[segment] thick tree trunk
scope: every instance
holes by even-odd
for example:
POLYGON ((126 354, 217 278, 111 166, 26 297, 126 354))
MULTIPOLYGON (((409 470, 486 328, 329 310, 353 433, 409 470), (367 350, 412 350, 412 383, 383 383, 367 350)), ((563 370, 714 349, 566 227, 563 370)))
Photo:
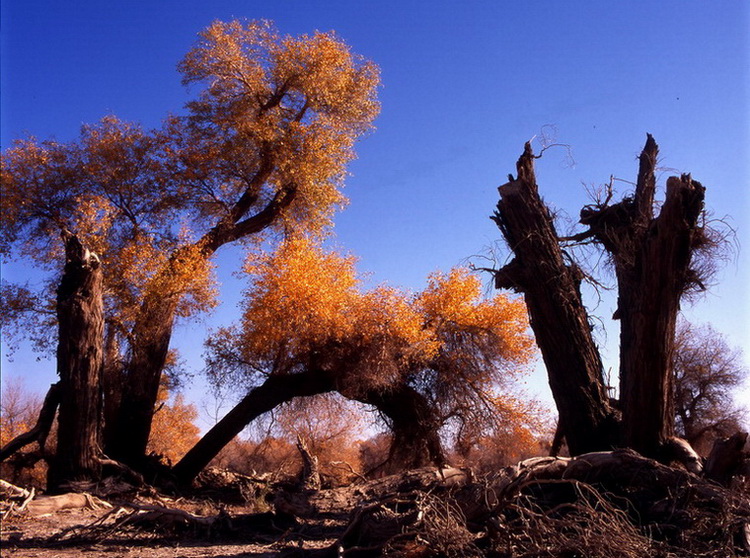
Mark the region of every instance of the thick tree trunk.
MULTIPOLYGON (((144 304, 138 321, 133 331, 133 337, 136 341, 131 348, 132 354, 125 368, 117 412, 111 415, 115 422, 107 428, 106 451, 111 457, 132 467, 139 468, 144 457, 150 434, 154 411, 162 372, 166 363, 174 322, 177 303, 176 297, 165 297, 161 299, 154 297, 144 304)), ((115 402, 114 396, 110 401, 115 402)))
POLYGON ((184 484, 191 482, 210 461, 237 435, 254 419, 282 404, 300 396, 310 396, 330 392, 336 387, 330 376, 324 372, 316 370, 307 372, 287 375, 269 376, 263 384, 250 391, 232 410, 204 435, 201 439, 174 467, 173 471, 178 481, 184 484))
POLYGON ((353 396, 354 399, 377 408, 387 421, 393 437, 387 462, 380 467, 387 474, 401 470, 434 465, 440 467, 445 465, 446 460, 439 434, 439 424, 435 411, 424 396, 407 384, 402 384, 390 388, 373 390, 353 396))
POLYGON ((539 195, 534 172, 534 156, 529 143, 517 164, 518 177, 499 188, 500 198, 494 219, 515 256, 509 264, 494 273, 496 288, 508 288, 524 294, 530 317, 530 322, 547 369, 550 385, 559 413, 560 424, 572 455, 610 449, 617 444, 618 436, 614 415, 603 379, 603 367, 599 353, 591 334, 591 327, 580 293, 581 271, 575 264, 566 262, 551 215, 539 195))
POLYGON ((640 157, 639 173, 634 196, 616 204, 584 209, 581 213, 581 223, 591 227, 586 235, 595 237, 613 257, 618 284, 618 307, 616 315, 621 321, 620 348, 620 396, 623 415, 623 444, 645 455, 654 456, 665 441, 674 435, 673 376, 672 367, 676 318, 681 298, 689 284, 694 278, 690 269, 691 256, 696 241, 703 237, 697 222, 702 211, 705 189, 688 175, 668 178, 665 200, 658 217, 654 218, 655 176, 658 146, 650 134, 640 157))
MULTIPOLYGON (((120 399, 110 399, 118 406, 111 414, 114 423, 107 426, 106 451, 114 458, 135 468, 139 467, 146 451, 161 377, 167 358, 175 321, 177 307, 183 292, 178 288, 176 293, 168 295, 162 292, 151 293, 144 300, 131 335, 131 357, 124 370, 122 392, 120 399)), ((155 281, 167 284, 183 282, 185 272, 182 257, 198 250, 201 258, 208 260, 222 246, 259 232, 272 225, 296 197, 296 185, 287 184, 263 209, 248 217, 245 216, 256 200, 258 188, 274 169, 270 158, 259 169, 250 188, 241 196, 228 215, 192 246, 173 254, 155 281)))
POLYGON ((63 235, 66 247, 66 263, 62 279, 57 292, 57 314, 59 326, 59 337, 57 353, 57 366, 60 379, 60 404, 57 439, 57 452, 49 470, 48 487, 53 489, 62 483, 73 480, 96 480, 101 474, 101 392, 100 379, 103 362, 103 323, 102 274, 98 257, 83 247, 77 237, 65 231, 63 235))

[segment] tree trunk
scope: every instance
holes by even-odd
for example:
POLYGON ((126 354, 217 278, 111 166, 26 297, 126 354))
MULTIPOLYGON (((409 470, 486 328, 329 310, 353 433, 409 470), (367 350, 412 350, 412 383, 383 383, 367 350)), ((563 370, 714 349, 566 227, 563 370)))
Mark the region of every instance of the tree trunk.
POLYGON ((494 273, 496 288, 507 288, 524 294, 530 317, 530 322, 547 369, 550 386, 559 412, 559 418, 571 455, 610 449, 617 444, 618 436, 614 414, 603 379, 603 367, 599 353, 591 334, 591 326, 580 295, 581 270, 574 264, 566 262, 552 218, 539 195, 534 172, 534 156, 529 143, 517 164, 518 176, 499 188, 500 198, 494 219, 515 256, 509 264, 494 273))
POLYGON ((65 482, 75 480, 96 480, 101 474, 101 392, 100 379, 103 362, 103 322, 102 275, 99 258, 83 247, 77 237, 66 231, 62 234, 66 247, 66 263, 62 279, 57 292, 57 314, 59 326, 59 337, 57 353, 57 367, 60 378, 60 406, 58 422, 57 451, 49 470, 48 487, 53 489, 65 482))
POLYGON ((104 364, 102 372, 103 412, 103 429, 102 436, 105 453, 111 455, 110 451, 114 445, 111 441, 117 438, 116 426, 125 384, 124 365, 121 357, 118 336, 115 326, 111 323, 107 323, 105 327, 105 351, 104 364))
POLYGON ((331 377, 323 371, 316 370, 297 374, 269 376, 263 384, 253 389, 223 418, 201 438, 197 444, 174 466, 173 471, 178 481, 184 484, 191 482, 210 461, 237 435, 254 419, 278 406, 299 396, 310 396, 329 392, 333 390, 335 385, 331 377))
MULTIPOLYGON (((139 314, 131 335, 131 357, 124 370, 123 390, 116 411, 111 412, 115 423, 107 427, 106 451, 114 458, 136 468, 140 466, 147 447, 161 377, 167 358, 175 322, 177 306, 183 291, 178 287, 175 293, 168 295, 160 291, 147 295, 139 310, 139 314)), ((273 224, 296 197, 296 185, 288 184, 261 210, 252 216, 246 217, 247 212, 255 201, 256 190, 268 177, 274 168, 269 160, 260 168, 254 180, 254 187, 248 189, 240 198, 225 219, 219 222, 191 247, 176 250, 154 282, 168 284, 185 282, 186 274, 183 257, 192 258, 197 250, 206 261, 222 246, 262 231, 273 224)))
POLYGON ((593 236, 613 257, 618 285, 618 307, 615 316, 621 320, 620 347, 620 395, 623 418, 623 444, 645 455, 654 456, 665 441, 674 435, 673 374, 672 368, 676 319, 681 298, 687 287, 695 278, 690 266, 694 245, 704 237, 697 221, 702 212, 705 189, 688 175, 668 178, 665 199, 658 217, 654 218, 655 173, 659 146, 649 134, 641 156, 635 194, 616 204, 583 209, 581 213, 581 223, 590 226, 586 236, 593 236))
POLYGON ((177 304, 176 296, 160 298, 153 297, 145 302, 141 310, 139 318, 133 330, 133 337, 136 341, 131 348, 131 356, 125 367, 119 403, 116 413, 112 414, 115 422, 107 428, 106 451, 111 457, 137 469, 141 466, 149 439, 161 376, 168 355, 177 304))
POLYGON ((387 474, 401 470, 434 465, 440 467, 445 465, 446 460, 439 434, 439 423, 435 411, 424 396, 406 383, 389 388, 373 390, 352 397, 360 402, 375 406, 387 421, 393 436, 387 462, 379 467, 387 474))
POLYGON ((297 434, 297 441, 296 446, 303 462, 303 468, 300 474, 300 485, 302 489, 306 491, 311 490, 320 490, 322 485, 319 467, 319 462, 318 457, 310 453, 308 446, 301 436, 297 434))

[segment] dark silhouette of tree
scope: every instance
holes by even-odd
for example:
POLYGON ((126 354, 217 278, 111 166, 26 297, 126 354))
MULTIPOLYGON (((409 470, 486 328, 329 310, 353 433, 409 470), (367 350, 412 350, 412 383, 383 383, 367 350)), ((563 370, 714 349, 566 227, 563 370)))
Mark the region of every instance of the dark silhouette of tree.
POLYGON ((683 320, 678 323, 673 360, 675 391, 676 431, 702 454, 707 455, 715 439, 730 436, 740 429, 747 416, 747 409, 737 406, 732 397, 733 389, 741 385, 748 376, 748 370, 743 366, 740 350, 729 346, 725 338, 710 325, 695 325, 683 320))
POLYGON ((588 229, 565 240, 557 235, 551 214, 539 196, 533 165, 535 157, 529 143, 517 164, 518 176, 499 188, 501 198, 494 218, 515 257, 508 265, 494 272, 496 286, 524 293, 534 331, 548 371, 551 386, 560 415, 560 424, 573 454, 625 445, 647 455, 657 455, 662 444, 674 434, 673 367, 675 326, 680 302, 684 294, 702 281, 693 259, 694 253, 712 242, 701 221, 705 188, 687 174, 667 179, 665 197, 656 215, 656 167, 658 148, 650 134, 640 156, 640 164, 634 193, 611 205, 611 194, 602 202, 582 208, 580 222, 588 229), (617 279, 618 305, 615 317, 620 320, 620 397, 621 421, 610 404, 603 380, 601 359, 591 336, 589 319, 581 300, 579 286, 584 275, 561 246, 561 241, 594 242, 611 257, 617 279))

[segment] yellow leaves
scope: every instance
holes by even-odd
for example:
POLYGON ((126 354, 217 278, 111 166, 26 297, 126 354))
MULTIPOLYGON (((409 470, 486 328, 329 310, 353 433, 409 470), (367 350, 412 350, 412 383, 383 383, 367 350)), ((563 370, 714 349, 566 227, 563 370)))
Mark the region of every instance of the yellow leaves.
POLYGON ((171 463, 176 463, 199 439, 200 430, 194 423, 198 415, 196 405, 186 403, 182 394, 171 396, 167 388, 162 383, 157 398, 157 409, 154 415, 147 450, 164 457, 171 463))
POLYGON ((249 258, 245 271, 252 276, 252 286, 247 292, 239 343, 246 362, 264 362, 269 374, 283 372, 296 365, 336 368, 342 379, 344 388, 385 386, 423 370, 434 370, 446 387, 468 381, 479 391, 498 380, 501 374, 513 374, 521 371, 530 358, 532 346, 522 302, 501 296, 483 299, 479 280, 466 270, 456 269, 446 275, 434 274, 423 292, 416 295, 384 286, 363 292, 354 267, 354 259, 326 250, 309 237, 288 238, 274 253, 249 258))
MULTIPOLYGON (((125 329, 131 328, 136 315, 155 321, 144 314, 148 299, 170 299, 165 308, 175 308, 178 316, 188 316, 213 306, 215 294, 209 252, 202 240, 210 236, 219 244, 268 230, 321 234, 330 226, 333 213, 347 201, 340 191, 356 138, 369 129, 379 109, 376 96, 379 77, 375 65, 352 54, 346 44, 330 32, 298 37, 282 36, 269 22, 213 22, 203 33, 179 66, 185 82, 204 86, 197 100, 189 104, 189 116, 168 118, 160 131, 148 131, 110 115, 82 128, 79 140, 64 144, 30 139, 19 141, 2 155, 2 196, 0 200, 0 253, 9 254, 12 248, 57 272, 62 255, 59 231, 63 227, 73 230, 103 258, 108 310, 125 329), (259 215, 272 215, 266 224, 241 228, 259 215), (176 223, 191 223, 189 234, 179 234, 176 223), (267 211, 281 195, 288 203, 267 211), (220 241, 218 231, 229 231, 220 241)), ((320 300, 320 308, 334 308, 335 300, 320 300)), ((323 323, 337 321, 323 315, 323 323)))
POLYGON ((186 83, 200 82, 206 85, 199 101, 191 103, 191 145, 202 145, 196 153, 211 151, 225 161, 222 169, 217 169, 220 174, 231 169, 213 189, 218 192, 223 184, 240 174, 253 176, 261 165, 273 159, 273 168, 258 199, 263 204, 281 190, 295 189, 295 200, 285 213, 284 228, 291 226, 315 233, 329 226, 332 213, 346 201, 340 191, 346 165, 354 157, 353 146, 355 139, 370 129, 379 109, 376 96, 379 77, 376 65, 351 54, 347 46, 331 32, 297 37, 283 36, 268 22, 216 22, 201 33, 199 41, 179 65, 186 83))
MULTIPOLYGON (((446 343, 458 332, 472 336, 473 346, 482 346, 483 357, 511 364, 522 365, 526 364, 532 356, 533 340, 529 334, 526 307, 521 299, 512 299, 500 293, 488 299, 482 298, 481 283, 477 276, 462 268, 451 270, 449 274, 434 273, 430 276, 427 288, 418 296, 417 303, 424 314, 428 326, 434 330, 436 335, 446 343)), ((452 358, 458 357, 454 347, 452 358)))
POLYGON ((307 237, 295 237, 285 241, 274 254, 254 257, 249 258, 244 270, 253 276, 253 285, 243 319, 246 348, 255 354, 263 354, 281 347, 292 353, 300 353, 331 340, 340 340, 351 333, 352 324, 349 314, 352 302, 356 298, 358 281, 355 276, 353 258, 326 252, 307 237))

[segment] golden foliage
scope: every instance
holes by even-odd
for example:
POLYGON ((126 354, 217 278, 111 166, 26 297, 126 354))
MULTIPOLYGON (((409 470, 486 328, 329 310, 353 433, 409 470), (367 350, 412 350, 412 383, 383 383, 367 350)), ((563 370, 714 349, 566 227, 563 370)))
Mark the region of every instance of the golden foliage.
POLYGON ((182 394, 170 395, 168 388, 162 382, 157 399, 157 409, 154 415, 147 451, 161 456, 171 463, 175 463, 196 444, 199 439, 200 430, 195 424, 198 414, 197 407, 193 404, 186 403, 182 394))
MULTIPOLYGON (((260 375, 292 373, 304 369, 336 376, 337 391, 354 399, 368 390, 387 389, 406 382, 426 395, 439 421, 450 421, 460 429, 462 424, 482 425, 476 435, 497 424, 499 388, 508 392, 513 382, 526 372, 534 351, 523 302, 503 295, 483 298, 480 281, 466 270, 457 268, 446 274, 432 274, 423 292, 415 294, 384 286, 365 291, 357 277, 353 258, 323 248, 319 242, 306 236, 288 237, 274 252, 250 257, 245 268, 252 282, 245 294, 243 319, 239 326, 218 331, 208 340, 208 368, 216 383, 251 384, 260 375)), ((519 417, 506 423, 530 424, 531 418, 518 401, 519 417)))
POLYGON ((308 237, 296 236, 283 242, 277 251, 264 255, 253 255, 249 257, 244 269, 253 279, 253 285, 246 298, 247 302, 243 320, 245 350, 250 354, 271 358, 281 351, 296 355, 308 353, 330 341, 341 341, 353 333, 354 322, 350 314, 358 293, 353 258, 326 252, 308 237))
POLYGON ((237 361, 255 364, 254 369, 272 373, 285 373, 297 366, 342 367, 341 376, 366 385, 386 385, 423 369, 430 369, 439 374, 444 373, 443 383, 451 383, 459 367, 462 381, 468 378, 477 387, 497 381, 499 373, 514 375, 524 369, 533 353, 523 303, 501 295, 485 300, 481 295, 481 283, 466 270, 456 269, 446 275, 434 274, 424 292, 414 295, 384 285, 364 292, 356 275, 354 259, 323 248, 318 242, 304 235, 287 238, 275 252, 250 257, 244 269, 251 276, 251 286, 245 294, 245 307, 239 332, 227 330, 218 333, 210 344, 215 356, 221 360, 220 344, 227 359, 233 345, 237 361))
POLYGON ((334 33, 283 37, 269 22, 215 22, 205 30, 179 66, 186 84, 198 83, 204 86, 197 99, 188 104, 189 115, 168 118, 160 130, 148 131, 112 116, 82 128, 79 140, 67 143, 21 139, 2 154, 2 177, 0 254, 24 256, 55 273, 62 258, 61 227, 73 230, 103 261, 108 316, 116 318, 124 342, 143 337, 143 331, 127 336, 137 322, 143 324, 169 313, 187 318, 216 304, 210 257, 219 246, 274 227, 282 231, 292 227, 320 233, 329 225, 334 210, 346 201, 340 190, 355 140, 370 128, 379 108, 376 98, 379 79, 377 66, 355 55, 334 33))
POLYGON ((257 179, 260 168, 267 171, 265 191, 250 191, 262 204, 282 190, 293 191, 296 199, 286 215, 287 221, 312 231, 319 231, 328 225, 333 210, 345 201, 340 191, 346 164, 354 157, 353 146, 355 139, 368 130, 380 109, 376 100, 379 72, 374 64, 352 54, 346 45, 331 32, 297 37, 283 36, 268 22, 216 21, 201 33, 199 41, 179 65, 185 83, 203 82, 206 86, 198 100, 189 105, 192 115, 184 136, 190 144, 187 154, 193 167, 201 169, 220 164, 232 180, 225 180, 211 191, 213 199, 207 199, 203 210, 221 212, 226 205, 257 179))

